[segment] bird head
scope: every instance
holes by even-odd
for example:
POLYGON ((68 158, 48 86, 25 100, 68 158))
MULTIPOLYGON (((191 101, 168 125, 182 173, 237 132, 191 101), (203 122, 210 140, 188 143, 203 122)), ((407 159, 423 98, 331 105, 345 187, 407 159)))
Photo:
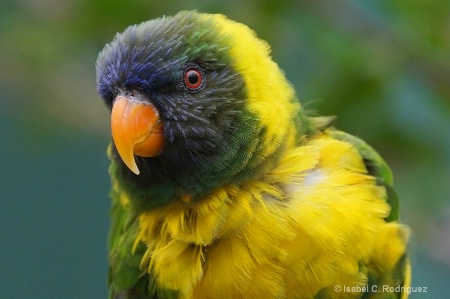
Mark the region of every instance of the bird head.
POLYGON ((221 15, 212 15, 195 12, 181 12, 174 16, 157 19, 128 27, 123 33, 118 34, 99 54, 96 65, 98 91, 111 112, 111 125, 113 141, 112 158, 117 165, 118 175, 142 190, 169 182, 174 194, 204 195, 220 185, 240 182, 261 174, 276 162, 276 157, 281 151, 295 142, 299 127, 298 114, 300 107, 293 90, 278 67, 271 59, 269 46, 244 25, 230 20, 221 15))

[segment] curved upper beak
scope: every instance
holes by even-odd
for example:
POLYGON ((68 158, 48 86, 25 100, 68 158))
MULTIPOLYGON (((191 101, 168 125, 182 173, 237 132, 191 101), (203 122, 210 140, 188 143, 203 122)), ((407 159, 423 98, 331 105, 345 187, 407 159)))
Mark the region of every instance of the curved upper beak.
POLYGON ((160 119, 157 109, 150 103, 138 101, 122 95, 116 97, 112 107, 111 120, 112 137, 119 154, 123 161, 131 171, 138 175, 140 172, 137 166, 134 155, 145 157, 151 157, 159 155, 163 151, 165 143, 165 139, 163 131, 163 125, 160 119))

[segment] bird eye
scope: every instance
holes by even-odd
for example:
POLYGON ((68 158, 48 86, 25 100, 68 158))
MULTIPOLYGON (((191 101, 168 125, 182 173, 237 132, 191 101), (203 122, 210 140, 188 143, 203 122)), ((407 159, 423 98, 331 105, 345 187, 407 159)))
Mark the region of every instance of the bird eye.
POLYGON ((198 70, 194 68, 190 68, 185 71, 184 78, 184 82, 186 87, 192 90, 196 90, 199 89, 202 85, 203 81, 203 77, 202 73, 198 70))

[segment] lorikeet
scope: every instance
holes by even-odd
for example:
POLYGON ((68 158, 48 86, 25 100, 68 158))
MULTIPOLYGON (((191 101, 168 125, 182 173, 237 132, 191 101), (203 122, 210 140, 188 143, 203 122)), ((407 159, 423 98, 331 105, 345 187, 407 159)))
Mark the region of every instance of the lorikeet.
POLYGON ((390 169, 380 156, 362 140, 334 128, 334 119, 330 117, 308 117, 303 110, 294 90, 270 55, 269 45, 257 37, 251 29, 224 16, 181 11, 173 17, 165 17, 129 27, 102 50, 96 63, 98 91, 110 110, 113 142, 107 151, 111 160, 110 173, 112 180, 112 225, 109 238, 110 298, 407 298, 404 289, 410 285, 410 268, 406 250, 409 229, 398 223, 398 207, 390 169))

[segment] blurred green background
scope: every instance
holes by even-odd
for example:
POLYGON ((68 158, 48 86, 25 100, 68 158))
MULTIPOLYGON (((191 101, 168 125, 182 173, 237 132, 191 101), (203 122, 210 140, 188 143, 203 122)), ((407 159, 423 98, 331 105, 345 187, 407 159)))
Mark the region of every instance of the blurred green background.
POLYGON ((427 293, 412 294, 410 298, 449 298, 450 286, 450 1, 386 1, 382 0, 348 1, 341 0, 315 1, 238 1, 194 1, 18 0, 0 0, 0 298, 106 298, 107 253, 106 238, 108 227, 109 192, 108 161, 105 154, 110 135, 108 112, 96 92, 95 79, 95 63, 98 52, 118 32, 133 24, 164 15, 171 15, 182 9, 197 9, 204 12, 219 12, 248 25, 272 45, 273 55, 297 90, 307 110, 325 115, 339 115, 337 127, 362 137, 379 150, 392 167, 396 178, 396 186, 401 199, 402 221, 412 228, 411 248, 413 264, 413 286, 427 287, 427 293))

